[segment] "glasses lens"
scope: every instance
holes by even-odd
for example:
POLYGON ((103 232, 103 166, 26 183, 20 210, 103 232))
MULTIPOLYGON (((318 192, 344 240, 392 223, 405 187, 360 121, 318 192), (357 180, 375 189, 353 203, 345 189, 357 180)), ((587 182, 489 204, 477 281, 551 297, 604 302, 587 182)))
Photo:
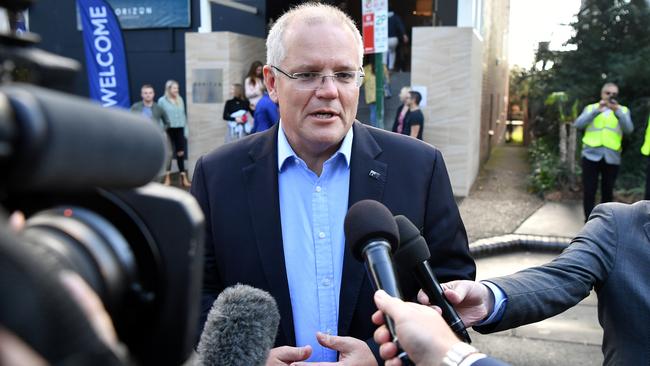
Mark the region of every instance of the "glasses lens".
POLYGON ((322 87, 326 81, 325 79, 330 78, 338 88, 357 88, 361 86, 362 79, 362 75, 360 71, 346 71, 342 72, 338 72, 332 75, 325 75, 321 73, 313 72, 293 73, 293 79, 295 87, 300 90, 316 90, 322 87))

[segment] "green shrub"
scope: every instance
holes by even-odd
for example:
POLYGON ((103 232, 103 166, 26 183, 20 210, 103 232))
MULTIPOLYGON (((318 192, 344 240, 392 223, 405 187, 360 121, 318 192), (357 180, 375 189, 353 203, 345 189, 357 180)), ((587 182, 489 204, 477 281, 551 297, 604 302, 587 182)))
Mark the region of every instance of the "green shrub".
POLYGON ((538 138, 531 142, 528 151, 532 172, 529 176, 529 189, 533 192, 542 194, 545 192, 556 189, 559 177, 563 174, 563 169, 559 160, 558 154, 552 143, 549 143, 548 138, 538 138))

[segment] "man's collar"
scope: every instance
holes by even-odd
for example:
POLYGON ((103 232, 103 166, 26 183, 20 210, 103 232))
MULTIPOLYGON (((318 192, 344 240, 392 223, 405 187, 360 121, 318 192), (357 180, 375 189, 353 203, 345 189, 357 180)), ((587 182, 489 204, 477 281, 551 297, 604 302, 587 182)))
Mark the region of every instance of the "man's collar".
MULTIPOLYGON (((278 171, 282 170, 283 165, 287 159, 294 157, 299 158, 290 145, 287 139, 283 129, 282 121, 280 120, 277 140, 278 152, 278 171)), ((333 155, 340 153, 344 156, 348 167, 350 166, 351 158, 351 153, 353 137, 353 127, 351 126, 346 134, 340 147, 333 155)))

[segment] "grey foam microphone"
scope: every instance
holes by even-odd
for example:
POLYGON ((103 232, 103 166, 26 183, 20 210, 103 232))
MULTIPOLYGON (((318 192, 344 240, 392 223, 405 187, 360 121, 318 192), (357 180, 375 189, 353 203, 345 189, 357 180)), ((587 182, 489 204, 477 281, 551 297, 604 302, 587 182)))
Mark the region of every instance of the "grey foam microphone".
POLYGON ((245 285, 238 284, 224 290, 215 301, 208 315, 198 347, 198 354, 199 364, 205 366, 227 365, 234 366, 260 366, 265 364, 269 351, 273 346, 277 333, 280 317, 276 302, 272 296, 265 291, 245 285))

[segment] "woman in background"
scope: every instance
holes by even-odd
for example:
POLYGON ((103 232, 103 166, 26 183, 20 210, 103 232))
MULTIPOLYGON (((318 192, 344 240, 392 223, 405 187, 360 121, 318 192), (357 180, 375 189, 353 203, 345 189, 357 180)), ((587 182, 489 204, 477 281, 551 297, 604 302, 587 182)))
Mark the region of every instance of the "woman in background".
POLYGON ((262 72, 263 64, 259 61, 254 61, 251 65, 247 76, 244 81, 245 93, 246 98, 250 101, 250 109, 254 111, 256 103, 260 100, 263 94, 264 89, 262 72))
MULTIPOLYGON (((165 110, 171 123, 167 129, 167 133, 171 141, 173 154, 172 160, 175 156, 180 175, 181 185, 188 188, 191 184, 188 178, 184 163, 186 157, 187 119, 185 113, 185 107, 183 99, 179 94, 179 84, 174 80, 168 80, 165 85, 165 95, 158 99, 158 104, 165 110)), ((167 185, 171 185, 171 159, 168 164, 163 184, 167 185)))
POLYGON ((223 114, 223 118, 228 124, 229 128, 228 141, 230 141, 238 139, 245 135, 244 125, 249 122, 247 121, 248 115, 251 111, 249 101, 245 100, 243 87, 241 84, 237 83, 231 86, 230 91, 232 98, 225 102, 223 114), (247 112, 241 116, 233 117, 233 114, 242 110, 247 112))

